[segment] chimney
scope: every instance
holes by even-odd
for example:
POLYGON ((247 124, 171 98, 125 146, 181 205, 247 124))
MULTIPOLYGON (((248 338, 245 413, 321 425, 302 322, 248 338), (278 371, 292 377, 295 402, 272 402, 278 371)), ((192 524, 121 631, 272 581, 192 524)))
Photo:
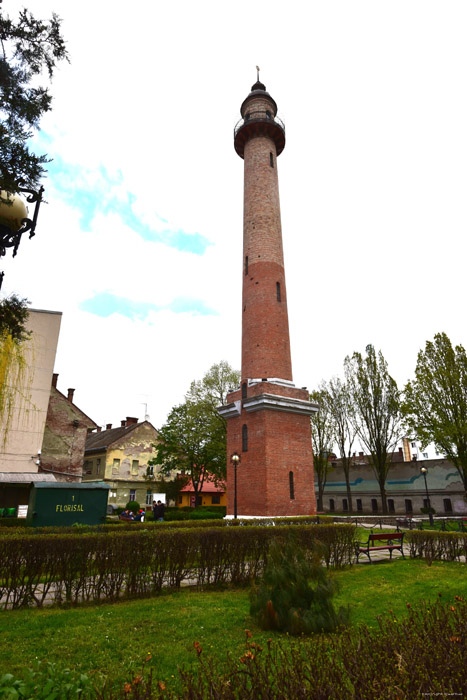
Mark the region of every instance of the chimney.
POLYGON ((402 454, 403 450, 402 447, 399 447, 399 454, 402 454))
POLYGON ((127 421, 123 420, 121 422, 121 427, 125 427, 126 426, 126 422, 127 421))
POLYGON ((52 377, 52 387, 56 388, 57 387, 58 375, 59 377, 58 373, 54 373, 52 377))
POLYGON ((108 430, 112 429, 112 424, 110 423, 108 424, 106 424, 106 430, 108 430))
POLYGON ((133 425, 138 423, 138 418, 134 417, 126 417, 126 425, 133 425))
POLYGON ((73 398, 75 389, 69 388, 68 391, 68 395, 67 397, 70 402, 73 402, 73 398))
POLYGON ((362 458, 363 458, 364 454, 363 452, 359 452, 359 457, 362 458))
POLYGON ((102 429, 101 426, 98 426, 97 429, 97 433, 100 433, 102 429))

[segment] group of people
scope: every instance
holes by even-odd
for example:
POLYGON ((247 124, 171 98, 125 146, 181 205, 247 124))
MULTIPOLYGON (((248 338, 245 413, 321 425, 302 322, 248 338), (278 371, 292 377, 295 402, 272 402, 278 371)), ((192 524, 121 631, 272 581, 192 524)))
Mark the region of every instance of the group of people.
POLYGON ((153 500, 153 506, 152 508, 154 517, 154 521, 163 521, 164 519, 165 508, 165 504, 160 501, 162 500, 158 500, 157 503, 153 500))
MULTIPOLYGON (((125 520, 140 522, 144 522, 145 518, 145 512, 142 508, 136 514, 131 511, 127 507, 120 515, 120 519, 125 520)), ((164 521, 165 505, 160 499, 156 502, 154 499, 152 508, 154 519, 154 521, 164 521)))

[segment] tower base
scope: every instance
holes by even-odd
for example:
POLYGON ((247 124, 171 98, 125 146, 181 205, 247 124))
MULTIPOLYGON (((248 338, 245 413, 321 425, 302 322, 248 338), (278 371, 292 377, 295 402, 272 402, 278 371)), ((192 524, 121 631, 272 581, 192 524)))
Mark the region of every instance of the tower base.
POLYGON ((237 469, 237 513, 247 516, 277 517, 282 516, 315 515, 316 511, 310 419, 310 415, 319 409, 317 405, 310 402, 308 391, 294 387, 290 381, 266 380, 245 381, 242 389, 229 395, 227 405, 218 410, 227 420, 227 515, 233 515, 235 494, 234 469, 230 459, 235 452, 242 457, 237 469))

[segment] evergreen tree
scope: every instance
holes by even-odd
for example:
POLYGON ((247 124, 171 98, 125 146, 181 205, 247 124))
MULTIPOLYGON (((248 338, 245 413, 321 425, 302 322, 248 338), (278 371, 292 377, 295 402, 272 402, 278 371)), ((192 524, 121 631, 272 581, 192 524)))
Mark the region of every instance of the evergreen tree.
POLYGON ((37 188, 45 171, 43 166, 48 160, 46 154, 38 155, 31 152, 27 144, 34 130, 38 128, 42 115, 50 110, 52 98, 48 87, 39 84, 42 80, 44 72, 51 79, 58 62, 68 59, 65 43, 61 34, 60 19, 53 13, 50 20, 38 20, 26 9, 20 10, 17 21, 4 14, 0 0, 0 189, 12 192, 17 191, 17 181, 23 181, 27 187, 37 188))

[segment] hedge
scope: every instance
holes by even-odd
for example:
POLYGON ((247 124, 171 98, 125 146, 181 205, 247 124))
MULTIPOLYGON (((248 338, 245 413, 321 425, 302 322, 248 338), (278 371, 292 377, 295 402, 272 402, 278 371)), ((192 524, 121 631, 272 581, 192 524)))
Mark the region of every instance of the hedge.
MULTIPOLYGON (((15 535, 0 538, 0 601, 3 608, 15 608, 65 602, 74 604, 90 601, 113 601, 123 597, 132 598, 157 594, 164 587, 179 588, 183 582, 201 587, 213 584, 227 584, 242 585, 260 576, 266 561, 271 539, 290 532, 290 527, 277 527, 171 528, 158 528, 117 531, 107 533, 15 535)), ((318 541, 322 544, 326 566, 341 566, 351 561, 354 549, 355 527, 348 525, 312 525, 293 528, 299 544, 310 552, 318 541)))
POLYGON ((459 560, 463 557, 467 558, 467 533, 421 530, 413 530, 406 533, 405 537, 410 547, 410 558, 423 558, 430 561, 435 560, 439 560, 454 561, 459 560))

